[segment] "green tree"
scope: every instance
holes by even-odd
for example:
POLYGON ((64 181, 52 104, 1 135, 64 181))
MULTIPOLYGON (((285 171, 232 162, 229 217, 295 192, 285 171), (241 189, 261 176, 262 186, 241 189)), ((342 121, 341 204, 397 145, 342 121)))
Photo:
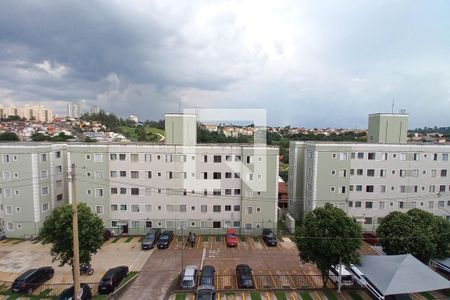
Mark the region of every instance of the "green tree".
POLYGON ((3 132, 5 133, 0 133, 0 141, 19 141, 19 139, 17 135, 15 133, 11 132, 3 132))
MULTIPOLYGON (((67 204, 53 210, 50 216, 45 219, 43 226, 40 232, 43 244, 52 243, 51 254, 53 257, 53 261, 59 261, 61 266, 68 264, 73 267, 73 247, 72 212, 72 206, 67 204)), ((98 216, 91 212, 90 208, 84 203, 78 203, 78 222, 79 242, 80 264, 89 264, 91 260, 92 255, 96 253, 103 243, 103 233, 104 229, 102 220, 98 216)))
POLYGON ((377 230, 383 250, 387 255, 403 254, 410 253, 423 262, 427 264, 430 258, 444 258, 450 256, 450 222, 440 217, 419 209, 413 209, 405 213, 396 211, 391 213, 384 218, 377 230))
POLYGON ((347 265, 358 262, 359 256, 357 252, 361 244, 362 231, 360 225, 355 222, 341 209, 334 207, 331 204, 327 204, 323 207, 317 208, 307 214, 301 228, 296 234, 295 240, 300 253, 301 261, 315 263, 322 274, 324 286, 326 286, 329 271, 332 266, 340 263, 347 265))
POLYGON ((49 137, 48 136, 41 133, 34 133, 31 135, 31 139, 34 141, 43 141, 48 140, 49 137))

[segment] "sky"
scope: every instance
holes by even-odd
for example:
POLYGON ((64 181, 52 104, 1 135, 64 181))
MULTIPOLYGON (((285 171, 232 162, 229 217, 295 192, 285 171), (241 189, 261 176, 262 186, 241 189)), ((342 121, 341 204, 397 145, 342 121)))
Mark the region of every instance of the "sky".
POLYGON ((409 114, 409 128, 428 126, 450 126, 450 1, 443 0, 339 1, 265 1, 261 0, 219 1, 172 0, 152 1, 44 1, 3 0, 0 11, 0 104, 42 103, 60 114, 65 114, 67 102, 80 103, 87 107, 94 105, 121 116, 136 115, 141 119, 162 119, 165 112, 176 112, 185 108, 266 109, 268 125, 277 126, 367 128, 367 114, 381 112, 391 112, 393 101, 395 113, 404 108, 409 114))

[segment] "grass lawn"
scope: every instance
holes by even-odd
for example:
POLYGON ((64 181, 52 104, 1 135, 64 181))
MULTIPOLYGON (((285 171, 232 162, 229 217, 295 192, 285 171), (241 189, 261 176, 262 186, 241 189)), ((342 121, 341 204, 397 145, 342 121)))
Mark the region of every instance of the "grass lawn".
POLYGON ((107 298, 107 296, 105 295, 99 295, 95 296, 91 299, 96 300, 106 300, 107 298))
POLYGON ((354 291, 350 291, 349 293, 350 297, 354 300, 363 300, 362 296, 356 292, 354 291))
POLYGON ((325 291, 325 294, 328 299, 329 300, 338 300, 337 296, 334 293, 330 291, 325 291))
POLYGON ((251 292, 251 300, 262 300, 261 296, 259 292, 251 292))
POLYGON ((219 242, 222 240, 222 236, 220 235, 216 235, 216 241, 219 242))
POLYGON ((432 294, 426 292, 423 292, 419 294, 429 300, 434 300, 435 298, 435 297, 431 295, 432 294))
POLYGON ((210 236, 207 235, 203 236, 203 241, 209 241, 209 237, 210 236))
POLYGON ((128 273, 126 277, 122 280, 120 286, 123 286, 128 280, 134 276, 140 272, 138 272, 132 271, 128 273))
POLYGON ((176 296, 175 300, 185 300, 186 298, 186 294, 182 293, 178 294, 176 294, 176 296))
POLYGON ((313 300, 311 296, 308 292, 304 291, 306 292, 300 292, 301 298, 304 300, 313 300))
POLYGON ((287 300, 287 298, 285 292, 280 291, 276 291, 275 294, 277 300, 287 300))
POLYGON ((239 235, 239 240, 242 242, 246 242, 246 236, 241 235, 240 237, 239 235))
POLYGON ((117 237, 113 239, 112 242, 113 243, 117 243, 120 239, 120 237, 117 237))
POLYGON ((125 243, 129 243, 134 237, 130 237, 126 239, 125 243))
POLYGON ((260 241, 260 237, 258 236, 254 236, 252 237, 255 242, 259 242, 260 241))

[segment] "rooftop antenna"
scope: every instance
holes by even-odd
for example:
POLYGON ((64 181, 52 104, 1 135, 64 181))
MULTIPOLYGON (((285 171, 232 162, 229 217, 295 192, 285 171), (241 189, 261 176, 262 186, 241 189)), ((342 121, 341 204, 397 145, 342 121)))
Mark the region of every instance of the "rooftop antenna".
POLYGON ((392 99, 392 115, 394 113, 394 109, 395 101, 394 96, 392 99))

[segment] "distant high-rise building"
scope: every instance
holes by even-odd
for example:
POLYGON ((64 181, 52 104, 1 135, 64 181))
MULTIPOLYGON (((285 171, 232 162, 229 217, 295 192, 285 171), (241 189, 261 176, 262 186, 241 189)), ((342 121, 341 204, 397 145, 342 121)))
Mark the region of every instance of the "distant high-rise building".
POLYGON ((71 118, 80 118, 81 115, 80 110, 80 105, 78 104, 73 103, 69 103, 68 105, 67 103, 67 116, 71 118))
POLYGON ((92 107, 91 105, 90 113, 93 114, 98 114, 99 112, 99 107, 95 105, 93 105, 92 107))
POLYGON ((53 122, 53 116, 52 111, 41 105, 35 105, 31 106, 27 104, 25 107, 18 107, 12 103, 8 106, 4 106, 0 104, 0 117, 5 118, 9 116, 17 116, 21 118, 24 118, 28 120, 34 120, 34 121, 50 123, 53 122))

